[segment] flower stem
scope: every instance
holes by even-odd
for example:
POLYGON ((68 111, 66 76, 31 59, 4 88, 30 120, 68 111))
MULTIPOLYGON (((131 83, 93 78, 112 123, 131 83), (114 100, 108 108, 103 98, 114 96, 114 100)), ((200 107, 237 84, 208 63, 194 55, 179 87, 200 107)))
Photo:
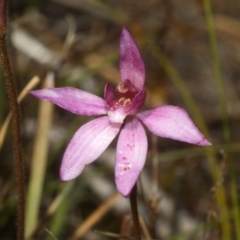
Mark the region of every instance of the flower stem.
POLYGON ((134 227, 135 240, 141 240, 140 228, 139 219, 138 211, 137 206, 137 186, 135 183, 135 186, 134 186, 132 191, 129 197, 130 197, 130 201, 132 216, 134 227))
POLYGON ((7 26, 6 27, 7 12, 6 1, 0 0, 0 5, 1 9, 0 10, 1 15, 0 18, 0 58, 2 63, 9 100, 10 108, 12 113, 13 123, 12 121, 13 127, 13 143, 15 163, 15 167, 16 175, 18 200, 17 213, 17 226, 18 224, 17 233, 17 240, 24 240, 24 212, 25 203, 24 180, 24 174, 23 161, 21 151, 20 121, 19 106, 18 107, 16 88, 15 90, 14 80, 8 54, 6 42, 6 36, 7 30, 6 32, 7 26))

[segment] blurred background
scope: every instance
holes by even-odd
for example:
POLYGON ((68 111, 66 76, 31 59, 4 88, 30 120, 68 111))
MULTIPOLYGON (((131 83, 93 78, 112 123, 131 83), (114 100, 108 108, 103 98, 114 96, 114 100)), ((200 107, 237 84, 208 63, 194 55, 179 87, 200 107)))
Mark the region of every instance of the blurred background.
MULTIPOLYGON (((26 239, 84 239, 88 240, 103 239, 126 239, 119 236, 132 236, 129 200, 117 194, 114 179, 114 168, 116 139, 96 162, 87 167, 76 180, 66 183, 60 182, 59 171, 63 153, 69 141, 77 129, 92 118, 78 116, 28 95, 26 90, 54 87, 73 86, 103 97, 104 85, 109 82, 115 87, 120 80, 119 69, 119 38, 122 26, 126 26, 138 44, 141 53, 146 66, 146 81, 147 99, 144 108, 148 109, 163 105, 176 105, 185 109, 198 127, 212 143, 213 147, 200 147, 168 139, 154 137, 147 131, 149 143, 148 156, 145 166, 138 183, 139 198, 139 210, 144 239, 194 239, 223 239, 229 240, 240 239, 239 185, 240 119, 240 14, 240 3, 236 0, 173 1, 169 0, 130 1, 98 0, 18 0, 9 0, 9 32, 7 40, 18 93, 23 92, 21 104, 22 149, 25 165, 26 203, 26 239)), ((1 69, 0 76, 0 240, 16 239, 16 189, 12 143, 10 117, 6 120, 9 113, 8 99, 1 69)))

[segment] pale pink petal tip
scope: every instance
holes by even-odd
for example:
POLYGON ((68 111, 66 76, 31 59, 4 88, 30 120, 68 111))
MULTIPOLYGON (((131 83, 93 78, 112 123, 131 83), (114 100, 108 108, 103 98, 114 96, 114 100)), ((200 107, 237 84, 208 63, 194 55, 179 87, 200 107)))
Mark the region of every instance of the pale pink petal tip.
POLYGON ((197 145, 204 146, 210 146, 213 144, 211 143, 204 137, 203 138, 197 145))
POLYGON ((129 79, 138 90, 142 90, 144 85, 145 79, 145 66, 137 46, 135 42, 128 31, 124 26, 120 37, 120 68, 121 80, 123 81, 129 79))
POLYGON ((137 116, 148 128, 152 132, 156 135, 162 137, 169 138, 198 145, 206 146, 210 146, 211 144, 196 127, 188 115, 185 110, 175 106, 163 106, 147 111, 137 114, 137 116))
POLYGON ((137 170, 137 168, 135 171, 131 171, 131 173, 129 173, 129 177, 127 178, 123 178, 121 184, 118 184, 117 187, 118 192, 124 197, 128 197, 130 194, 134 186, 137 182, 137 180, 140 174, 141 170, 137 170))
POLYGON ((69 181, 74 179, 79 175, 80 175, 83 169, 72 168, 70 169, 61 167, 60 172, 60 179, 63 181, 69 181))

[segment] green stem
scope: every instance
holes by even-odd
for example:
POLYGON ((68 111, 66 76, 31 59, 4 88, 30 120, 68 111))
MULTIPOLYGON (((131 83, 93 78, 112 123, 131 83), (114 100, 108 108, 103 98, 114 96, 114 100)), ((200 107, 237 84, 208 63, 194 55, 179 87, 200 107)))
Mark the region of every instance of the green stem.
MULTIPOLYGON (((208 27, 209 39, 211 47, 213 63, 214 70, 217 82, 219 100, 222 113, 222 119, 224 135, 227 146, 226 153, 228 157, 230 177, 230 188, 233 204, 233 211, 235 227, 236 235, 237 239, 240 240, 240 215, 238 203, 236 176, 235 170, 235 166, 230 149, 230 139, 231 139, 229 127, 228 117, 227 106, 225 98, 224 85, 221 70, 216 37, 214 27, 213 17, 211 8, 211 4, 209 0, 203 0, 206 17, 207 25, 208 27)), ((230 231, 229 224, 226 223, 226 225, 222 227, 224 235, 224 239, 231 239, 231 235, 230 231)))
POLYGON ((13 143, 15 162, 15 167, 17 183, 18 204, 17 215, 17 222, 18 226, 17 231, 17 240, 24 240, 24 212, 25 203, 24 180, 24 174, 23 161, 21 151, 20 121, 19 106, 18 107, 16 88, 15 90, 14 80, 9 60, 6 42, 6 32, 7 34, 6 27, 6 2, 1 0, 0 33, 0 58, 2 63, 8 95, 10 107, 12 114, 13 123, 12 121, 13 137, 13 143))
POLYGON ((134 186, 132 191, 129 197, 130 197, 130 204, 131 208, 132 216, 134 227, 135 240, 141 240, 140 226, 139 222, 139 218, 137 206, 137 186, 135 183, 135 186, 134 186))

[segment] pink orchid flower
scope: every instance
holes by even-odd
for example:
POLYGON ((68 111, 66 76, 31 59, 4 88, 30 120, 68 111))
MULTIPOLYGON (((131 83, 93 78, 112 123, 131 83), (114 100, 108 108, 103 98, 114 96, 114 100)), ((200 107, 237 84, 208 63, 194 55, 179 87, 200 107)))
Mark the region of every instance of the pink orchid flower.
POLYGON ((199 145, 206 146, 211 145, 199 131, 191 120, 187 113, 181 108, 173 106, 166 106, 158 107, 148 111, 138 112, 145 102, 146 93, 143 89, 145 78, 145 67, 137 46, 127 29, 123 28, 120 39, 120 67, 121 81, 114 91, 110 85, 106 84, 104 95, 104 99, 92 94, 72 87, 46 89, 29 92, 36 97, 43 100, 47 100, 75 114, 89 116, 105 115, 89 122, 84 125, 75 133, 64 154, 59 175, 64 182, 76 178, 83 171, 84 167, 97 159, 109 145, 120 131, 117 147, 115 169, 115 180, 118 191, 126 198, 130 193, 137 180, 146 160, 148 144, 146 134, 142 124, 143 124, 153 133, 158 136, 177 140, 199 145))

